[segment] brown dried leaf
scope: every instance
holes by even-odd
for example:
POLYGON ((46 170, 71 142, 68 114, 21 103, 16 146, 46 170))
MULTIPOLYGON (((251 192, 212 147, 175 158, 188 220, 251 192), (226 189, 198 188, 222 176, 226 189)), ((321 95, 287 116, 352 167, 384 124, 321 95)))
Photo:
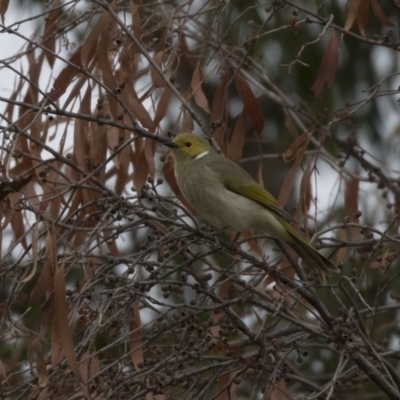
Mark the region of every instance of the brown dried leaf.
POLYGON ((228 85, 229 76, 230 76, 228 71, 223 74, 220 82, 217 87, 214 94, 211 111, 210 118, 210 122, 215 123, 218 121, 223 122, 225 117, 226 100, 228 85))
POLYGON ((38 396, 36 400, 47 400, 49 397, 48 388, 46 387, 47 388, 43 388, 38 396))
POLYGON ((157 106, 154 118, 154 126, 157 127, 166 114, 167 111, 170 103, 170 100, 172 92, 170 88, 166 87, 163 92, 157 106))
POLYGON ((79 369, 75 354, 72 336, 69 325, 68 318, 68 308, 66 302, 66 295, 64 273, 64 262, 56 270, 54 282, 54 300, 55 314, 54 318, 62 348, 68 364, 78 380, 83 382, 79 369))
POLYGON ((55 33, 57 29, 57 25, 59 14, 59 9, 55 9, 59 4, 57 0, 52 3, 53 8, 47 15, 45 19, 45 23, 43 39, 44 41, 43 46, 51 52, 45 52, 46 57, 50 66, 53 67, 55 58, 55 54, 50 54, 55 52, 55 33))
MULTIPOLYGON (((22 195, 19 191, 18 193, 13 193, 9 194, 8 198, 10 201, 11 207, 10 211, 12 215, 10 222, 12 229, 14 233, 14 243, 21 243, 25 250, 28 247, 25 234, 25 224, 23 218, 23 214, 20 212, 14 212, 18 207, 19 200, 21 199, 22 195)), ((9 219, 6 217, 7 221, 9 219)))
POLYGON ((245 78, 239 73, 237 73, 234 79, 236 88, 241 99, 243 103, 246 113, 251 117, 254 128, 255 131, 260 134, 264 128, 264 118, 260 107, 257 100, 245 78))
POLYGON ((0 376, 3 376, 1 377, 6 378, 6 370, 4 364, 1 360, 0 358, 0 376))
POLYGON ((80 54, 82 66, 86 69, 90 61, 92 53, 96 50, 96 45, 104 29, 106 29, 109 22, 110 15, 107 11, 103 11, 102 15, 93 27, 86 39, 82 45, 82 49, 80 54))
POLYGON ((362 1, 358 10, 357 17, 356 16, 357 25, 362 35, 365 36, 365 29, 364 29, 368 22, 369 10, 369 0, 367 1, 362 1))
POLYGON ((144 127, 151 131, 155 131, 155 125, 147 110, 142 104, 139 99, 134 89, 128 84, 127 89, 129 93, 128 98, 128 105, 130 109, 133 114, 144 127))
POLYGON ((32 269, 28 275, 20 281, 18 282, 23 283, 27 282, 33 278, 36 273, 38 261, 38 249, 39 233, 38 224, 36 223, 33 229, 32 238, 32 269))
MULTIPOLYGON (((350 0, 350 4, 349 9, 344 27, 345 30, 350 30, 353 24, 357 17, 359 11, 360 3, 361 5, 361 0, 350 0)), ((368 2, 368 0, 363 1, 368 2)))
POLYGON ((130 3, 130 10, 132 18, 132 28, 134 35, 138 38, 140 37, 141 29, 141 21, 139 11, 139 7, 134 0, 130 0, 129 5, 130 3))
POLYGON ((189 112, 188 113, 185 109, 183 112, 184 118, 183 116, 182 128, 182 132, 193 132, 194 128, 194 122, 192 117, 189 112))
POLYGON ((269 389, 267 393, 265 394, 264 399, 267 400, 285 400, 289 398, 286 381, 282 378, 277 384, 271 385, 270 384, 269 389))
POLYGON ((136 190, 140 192, 143 186, 146 182, 149 174, 148 161, 147 163, 146 155, 144 149, 144 145, 143 147, 141 146, 139 157, 136 160, 135 165, 134 163, 133 180, 134 186, 136 190))
MULTIPOLYGON (((86 158, 89 153, 89 146, 87 138, 89 126, 89 122, 83 119, 76 119, 74 129, 74 148, 73 152, 74 158, 81 169, 86 170, 86 158)), ((79 112, 83 114, 86 112, 90 113, 91 90, 91 86, 89 84, 80 105, 79 112), (87 111, 89 106, 89 112, 87 111)))
POLYGON ((312 87, 315 97, 322 97, 323 88, 326 83, 329 86, 332 82, 334 78, 338 66, 339 58, 339 42, 334 31, 332 33, 325 51, 323 57, 321 64, 319 69, 317 78, 312 87))
MULTIPOLYGON (((117 80, 114 74, 109 57, 110 33, 115 23, 115 19, 108 13, 104 15, 104 21, 101 32, 100 39, 98 44, 97 53, 98 67, 102 72, 102 76, 105 84, 108 88, 112 90, 118 87, 117 80)), ((118 113, 117 100, 112 96, 108 96, 107 99, 110 111, 114 118, 116 118, 118 113)))
MULTIPOLYGON (((60 73, 55 80, 51 91, 46 94, 52 101, 56 102, 65 92, 68 87, 72 81, 80 72, 80 68, 82 67, 81 58, 81 53, 82 47, 79 47, 71 57, 68 64, 60 73)), ((90 53, 89 52, 88 58, 92 59, 95 53, 94 47, 90 53)))
POLYGON ((217 386, 216 390, 219 394, 215 397, 215 400, 228 400, 236 398, 237 391, 239 386, 233 382, 236 376, 236 372, 227 372, 229 373, 222 374, 219 378, 217 382, 217 386))
MULTIPOLYGON (((151 76, 153 83, 154 87, 157 88, 166 87, 166 84, 165 79, 152 65, 151 68, 151 76)), ((154 55, 153 60, 158 67, 162 70, 162 64, 164 53, 163 49, 154 55)))
POLYGON ((228 71, 223 74, 220 82, 216 88, 212 102, 212 106, 211 110, 210 119, 211 126, 215 123, 215 127, 213 131, 213 137, 218 145, 224 149, 222 150, 226 150, 225 145, 226 144, 225 137, 228 132, 225 121, 226 117, 225 113, 226 103, 227 90, 228 86, 228 80, 230 76, 228 71))
POLYGON ((47 370, 46 364, 42 353, 40 349, 38 349, 37 354, 37 365, 38 379, 38 383, 39 387, 46 387, 49 381, 48 371, 47 370))
POLYGON ((202 86, 203 81, 201 69, 199 64, 198 63, 193 73, 191 83, 192 93, 194 97, 195 103, 206 112, 210 114, 210 111, 207 98, 204 93, 202 86))
POLYGON ((0 0, 0 15, 3 26, 5 24, 5 20, 4 18, 8 8, 9 2, 9 0, 0 0))
MULTIPOLYGON (((74 100, 81 94, 81 89, 88 79, 87 75, 83 75, 79 77, 79 78, 72 88, 69 92, 67 99, 66 99, 64 105, 63 103, 62 109, 67 109, 68 105, 74 100)), ((93 68, 95 64, 93 62, 90 69, 86 69, 89 73, 93 68)))
POLYGON ((282 186, 281 190, 278 197, 278 202, 281 206, 285 205, 288 199, 290 193, 294 184, 295 178, 298 170, 304 157, 304 155, 311 137, 311 132, 306 132, 301 135, 291 144, 289 148, 282 157, 286 161, 296 159, 289 171, 282 186))
POLYGON ((116 194, 121 195, 126 185, 130 181, 129 172, 129 168, 132 157, 133 152, 131 147, 124 147, 118 156, 119 163, 115 165, 118 167, 118 172, 116 175, 116 179, 115 190, 116 194))
POLYGON ((309 132, 304 132, 304 133, 297 137, 292 143, 286 151, 282 154, 282 158, 285 163, 287 163, 291 162, 296 158, 304 151, 304 148, 308 146, 309 141, 311 137, 311 133, 309 132))
POLYGON ((130 337, 129 343, 132 362, 136 370, 139 371, 141 367, 140 366, 143 362, 142 337, 141 327, 142 327, 139 308, 139 303, 137 300, 133 305, 129 317, 130 317, 129 324, 129 339, 130 337))
POLYGON ((46 240, 45 255, 45 259, 42 271, 34 288, 31 294, 29 304, 33 306, 38 305, 40 301, 47 292, 48 295, 53 286, 54 274, 55 270, 56 260, 56 245, 54 235, 50 228, 47 233, 46 240))
POLYGON ((380 7, 379 2, 376 0, 370 0, 371 4, 371 9, 372 7, 373 12, 379 21, 384 25, 388 27, 392 27, 396 25, 390 21, 385 15, 382 11, 380 7))
POLYGON ((229 146, 228 151, 229 158, 237 163, 242 157, 244 144, 245 144, 246 134, 246 120, 247 114, 244 108, 236 120, 235 126, 233 130, 229 146))
POLYGON ((310 208, 312 197, 312 191, 311 178, 313 170, 310 161, 302 177, 300 188, 300 208, 304 218, 305 223, 307 220, 308 211, 310 208))
MULTIPOLYGON (((53 317, 51 328, 51 365, 56 366, 62 359, 60 344, 60 338, 58 330, 58 326, 56 321, 54 317, 54 312, 52 313, 53 317)), ((54 308, 54 302, 50 307, 54 308)), ((54 295, 52 299, 53 301, 54 299, 54 295)))
POLYGON ((82 388, 87 399, 91 399, 95 398, 99 400, 103 400, 104 396, 98 393, 103 391, 104 389, 103 381, 101 377, 96 378, 96 385, 94 389, 92 382, 92 378, 96 377, 100 369, 99 368, 99 361, 97 356, 91 353, 89 349, 81 356, 81 361, 79 365, 80 372, 83 380, 85 384, 82 388))

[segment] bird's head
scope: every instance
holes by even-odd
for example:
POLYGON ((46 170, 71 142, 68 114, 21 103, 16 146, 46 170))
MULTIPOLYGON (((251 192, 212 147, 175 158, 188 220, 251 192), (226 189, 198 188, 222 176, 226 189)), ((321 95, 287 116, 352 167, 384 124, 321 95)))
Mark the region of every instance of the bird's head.
POLYGON ((207 155, 212 149, 209 143, 204 139, 192 133, 180 133, 174 138, 172 142, 166 143, 164 144, 171 148, 174 159, 176 164, 180 163, 199 159, 207 155))

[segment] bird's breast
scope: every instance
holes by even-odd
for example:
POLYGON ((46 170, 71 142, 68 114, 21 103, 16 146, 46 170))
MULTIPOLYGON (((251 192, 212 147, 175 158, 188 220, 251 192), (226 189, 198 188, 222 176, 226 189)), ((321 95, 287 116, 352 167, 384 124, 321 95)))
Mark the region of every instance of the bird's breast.
POLYGON ((241 231, 248 229, 255 228, 279 237, 285 234, 283 229, 273 212, 270 211, 258 203, 239 194, 227 189, 220 178, 213 170, 206 166, 200 169, 179 171, 176 175, 177 180, 182 193, 193 208, 209 222, 217 228, 229 228, 235 231, 241 231))

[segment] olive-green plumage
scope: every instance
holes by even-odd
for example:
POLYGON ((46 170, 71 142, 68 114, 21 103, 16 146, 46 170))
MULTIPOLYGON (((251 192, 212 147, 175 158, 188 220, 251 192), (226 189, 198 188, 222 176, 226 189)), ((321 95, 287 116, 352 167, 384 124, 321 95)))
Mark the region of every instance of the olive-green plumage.
POLYGON ((291 216, 281 208, 276 199, 237 164, 216 152, 207 141, 191 133, 181 133, 175 137, 171 144, 165 143, 171 148, 174 161, 176 179, 182 193, 193 208, 214 226, 218 228, 229 228, 239 232, 254 227, 288 243, 298 254, 308 266, 317 269, 321 283, 325 281, 325 275, 329 276, 329 271, 338 271, 337 266, 331 261, 318 252, 306 239, 290 226, 288 222, 293 220, 291 216))

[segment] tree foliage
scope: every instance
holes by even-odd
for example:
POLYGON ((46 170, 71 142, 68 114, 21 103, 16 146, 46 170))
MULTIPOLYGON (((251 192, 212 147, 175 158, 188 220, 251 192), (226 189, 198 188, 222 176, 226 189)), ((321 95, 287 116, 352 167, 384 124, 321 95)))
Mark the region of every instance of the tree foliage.
POLYGON ((1 199, 0 397, 10 399, 309 399, 400 398, 399 351, 399 247, 398 216, 400 211, 399 118, 399 37, 394 27, 400 22, 400 8, 397 1, 382 0, 316 1, 292 0, 260 1, 57 0, 29 2, 0 0, 0 31, 3 43, 8 41, 7 54, 0 61, 1 199), (162 143, 179 131, 196 131, 267 186, 294 216, 295 226, 342 269, 322 286, 311 271, 305 270, 294 254, 282 251, 262 232, 243 232, 239 238, 217 231, 196 217, 178 190, 170 157, 162 143))

